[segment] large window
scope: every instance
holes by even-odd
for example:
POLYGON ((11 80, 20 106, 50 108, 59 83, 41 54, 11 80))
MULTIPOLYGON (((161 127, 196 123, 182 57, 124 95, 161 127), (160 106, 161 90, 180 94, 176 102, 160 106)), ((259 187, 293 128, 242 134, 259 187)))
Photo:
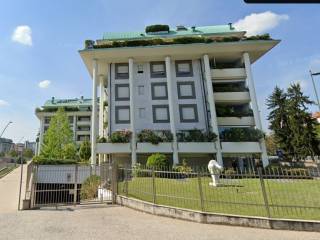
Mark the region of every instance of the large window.
POLYGON ((152 99, 155 100, 163 100, 168 99, 167 83, 151 83, 152 99))
POLYGON ((180 105, 179 106, 180 122, 198 122, 198 116, 197 105, 195 104, 182 104, 180 105))
POLYGON ((178 60, 180 61, 175 61, 176 73, 176 77, 192 77, 193 75, 192 61, 190 60, 178 60))
POLYGON ((116 84, 115 87, 115 100, 118 101, 126 101, 130 100, 129 85, 130 84, 116 84))
POLYGON ((166 123, 170 122, 169 113, 169 109, 168 105, 154 105, 152 106, 153 114, 153 122, 156 123, 166 123))
POLYGON ((159 62, 151 62, 150 65, 150 74, 151 78, 164 78, 166 77, 166 73, 165 62, 161 61, 159 62))
POLYGON ((128 79, 129 77, 129 67, 128 63, 119 63, 115 64, 115 78, 118 79, 128 79))
POLYGON ((130 107, 128 106, 115 106, 115 122, 118 124, 126 124, 130 123, 130 107))
POLYGON ((178 94, 178 98, 181 99, 195 99, 195 87, 194 82, 178 82, 177 84, 178 94))

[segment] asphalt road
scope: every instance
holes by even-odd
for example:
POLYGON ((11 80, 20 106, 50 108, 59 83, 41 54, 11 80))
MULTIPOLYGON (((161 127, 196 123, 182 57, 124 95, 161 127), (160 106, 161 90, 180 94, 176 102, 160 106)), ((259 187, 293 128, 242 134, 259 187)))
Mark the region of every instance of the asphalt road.
POLYGON ((316 240, 320 240, 320 233, 286 231, 259 229, 217 225, 201 224, 152 215, 143 213, 123 207, 117 206, 98 206, 80 207, 63 207, 48 209, 6 213, 0 214, 0 239, 44 239, 48 240, 55 239, 76 239, 74 240, 103 239, 132 240, 139 239, 166 240, 181 239, 185 240, 194 239, 199 240, 206 239, 214 240, 218 239, 225 240, 251 240, 272 239, 287 240, 291 239, 316 240))

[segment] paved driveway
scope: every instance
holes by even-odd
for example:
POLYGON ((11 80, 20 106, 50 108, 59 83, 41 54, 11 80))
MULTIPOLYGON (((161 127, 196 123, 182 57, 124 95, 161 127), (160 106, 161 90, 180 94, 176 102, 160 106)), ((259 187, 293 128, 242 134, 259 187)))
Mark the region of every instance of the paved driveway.
POLYGON ((116 206, 98 206, 68 208, 66 207, 57 209, 33 210, 0 214, 0 239, 44 239, 48 240, 53 239, 73 239, 77 240, 100 239, 132 240, 139 239, 165 240, 178 239, 188 240, 193 239, 200 240, 204 239, 213 240, 217 239, 226 240, 251 240, 272 239, 276 240, 299 239, 307 240, 311 239, 320 240, 320 234, 318 233, 269 230, 227 226, 203 224, 196 223, 156 216, 135 211, 124 207, 116 206))

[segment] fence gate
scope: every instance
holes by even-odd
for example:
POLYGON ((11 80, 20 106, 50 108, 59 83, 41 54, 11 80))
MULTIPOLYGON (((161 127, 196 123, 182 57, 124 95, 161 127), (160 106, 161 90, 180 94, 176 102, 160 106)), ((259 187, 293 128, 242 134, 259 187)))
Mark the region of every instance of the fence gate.
POLYGON ((30 207, 33 208, 47 206, 70 205, 104 203, 112 203, 114 198, 115 190, 112 183, 113 175, 116 171, 116 168, 109 163, 103 163, 100 165, 93 166, 87 165, 30 165, 28 168, 27 175, 26 194, 25 199, 30 200, 30 207))

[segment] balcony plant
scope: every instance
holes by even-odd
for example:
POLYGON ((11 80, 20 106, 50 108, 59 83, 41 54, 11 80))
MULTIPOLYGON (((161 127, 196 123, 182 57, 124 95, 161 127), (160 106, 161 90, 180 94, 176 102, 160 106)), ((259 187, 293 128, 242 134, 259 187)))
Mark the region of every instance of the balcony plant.
POLYGON ((146 33, 150 33, 165 32, 169 32, 170 29, 168 25, 156 24, 157 25, 152 25, 146 26, 145 31, 146 33))
POLYGON ((198 129, 193 129, 191 130, 181 131, 177 133, 177 138, 178 142, 215 142, 217 138, 217 136, 215 133, 211 132, 204 132, 198 129))
POLYGON ((221 141, 226 142, 256 142, 260 140, 260 139, 264 137, 264 133, 261 130, 252 128, 231 128, 223 130, 220 134, 220 137, 221 141))
POLYGON ((237 108, 234 106, 216 106, 216 111, 217 117, 236 117, 240 118, 242 117, 253 116, 253 112, 252 109, 245 108, 241 109, 237 108))
POLYGON ((143 129, 138 135, 138 141, 141 142, 146 142, 154 144, 158 144, 161 142, 172 142, 173 137, 171 132, 167 130, 160 131, 156 133, 155 131, 148 129, 143 129))
POLYGON ((121 130, 113 132, 110 137, 110 142, 113 143, 129 143, 131 138, 132 132, 130 130, 124 129, 126 130, 121 130))
POLYGON ((228 84, 217 84, 213 86, 214 92, 244 92, 248 91, 248 88, 244 85, 246 84, 240 83, 232 83, 228 84))

